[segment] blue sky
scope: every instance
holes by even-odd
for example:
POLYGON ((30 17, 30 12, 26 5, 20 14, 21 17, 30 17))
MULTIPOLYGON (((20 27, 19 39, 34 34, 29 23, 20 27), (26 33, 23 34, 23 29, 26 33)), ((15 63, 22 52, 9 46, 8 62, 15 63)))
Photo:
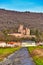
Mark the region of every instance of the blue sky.
POLYGON ((37 12, 43 12, 43 0, 0 0, 0 8, 10 10, 22 11, 26 11, 37 12))

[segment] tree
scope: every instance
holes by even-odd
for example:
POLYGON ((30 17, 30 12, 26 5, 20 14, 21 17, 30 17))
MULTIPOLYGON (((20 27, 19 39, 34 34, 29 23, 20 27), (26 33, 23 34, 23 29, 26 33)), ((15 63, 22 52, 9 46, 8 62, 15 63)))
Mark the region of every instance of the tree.
POLYGON ((33 29, 30 30, 30 35, 35 35, 35 30, 33 29))
POLYGON ((37 28, 35 32, 36 38, 37 43, 38 42, 43 40, 42 34, 41 31, 40 32, 37 28))
POLYGON ((10 41, 8 34, 8 32, 10 31, 6 30, 1 31, 3 32, 6 44, 8 41, 10 41))

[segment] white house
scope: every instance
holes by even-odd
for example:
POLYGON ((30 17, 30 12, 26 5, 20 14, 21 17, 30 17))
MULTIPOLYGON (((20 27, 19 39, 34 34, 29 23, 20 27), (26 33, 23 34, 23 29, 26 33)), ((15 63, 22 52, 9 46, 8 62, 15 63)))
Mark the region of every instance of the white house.
POLYGON ((0 42, 0 47, 6 47, 6 43, 4 42, 0 42))
POLYGON ((6 47, 14 47, 14 45, 12 44, 7 44, 6 47))
POLYGON ((26 42, 22 42, 22 47, 34 46, 36 46, 36 43, 33 41, 24 41, 26 42))
POLYGON ((0 42, 0 47, 14 47, 14 44, 9 44, 4 42, 0 42))
POLYGON ((38 42, 35 44, 39 45, 43 45, 43 42, 38 42))

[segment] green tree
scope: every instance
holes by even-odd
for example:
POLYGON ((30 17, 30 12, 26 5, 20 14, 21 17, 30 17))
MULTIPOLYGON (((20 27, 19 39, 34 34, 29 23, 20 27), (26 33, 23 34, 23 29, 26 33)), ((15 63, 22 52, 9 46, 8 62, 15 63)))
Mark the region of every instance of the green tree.
POLYGON ((8 41, 10 41, 8 34, 8 32, 10 31, 6 30, 1 31, 3 32, 6 44, 8 41))
POLYGON ((35 32, 36 38, 37 43, 38 41, 42 41, 43 40, 41 30, 40 32, 37 28, 35 32))

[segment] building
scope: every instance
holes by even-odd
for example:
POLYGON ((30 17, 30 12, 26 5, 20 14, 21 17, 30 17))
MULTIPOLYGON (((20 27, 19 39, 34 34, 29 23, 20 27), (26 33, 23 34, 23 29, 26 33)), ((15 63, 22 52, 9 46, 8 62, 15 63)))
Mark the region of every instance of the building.
POLYGON ((39 45, 43 46, 43 42, 37 42, 36 45, 39 46, 39 45))
POLYGON ((4 42, 0 42, 0 47, 14 47, 21 46, 21 42, 7 42, 9 43, 4 42))
POLYGON ((20 25, 18 29, 18 33, 21 33, 22 35, 23 29, 23 25, 20 25))
POLYGON ((32 46, 36 46, 36 45, 35 41, 23 41, 21 46, 24 47, 32 46))
POLYGON ((10 33, 12 34, 7 34, 9 35, 17 37, 22 37, 22 34, 18 33, 10 33))
POLYGON ((18 33, 20 33, 26 35, 30 35, 30 29, 26 28, 24 29, 23 25, 20 25, 18 29, 18 33))
POLYGON ((30 35, 30 29, 28 28, 26 28, 26 35, 30 35))
POLYGON ((6 43, 4 42, 0 42, 0 47, 6 47, 6 43))
POLYGON ((18 29, 18 32, 16 33, 7 34, 9 35, 21 38, 25 37, 24 38, 30 37, 30 38, 34 37, 35 39, 35 35, 30 35, 30 29, 26 27, 25 29, 23 26, 24 25, 20 25, 18 29))
POLYGON ((12 47, 21 46, 21 43, 19 42, 10 42, 6 43, 9 45, 6 45, 12 47))

